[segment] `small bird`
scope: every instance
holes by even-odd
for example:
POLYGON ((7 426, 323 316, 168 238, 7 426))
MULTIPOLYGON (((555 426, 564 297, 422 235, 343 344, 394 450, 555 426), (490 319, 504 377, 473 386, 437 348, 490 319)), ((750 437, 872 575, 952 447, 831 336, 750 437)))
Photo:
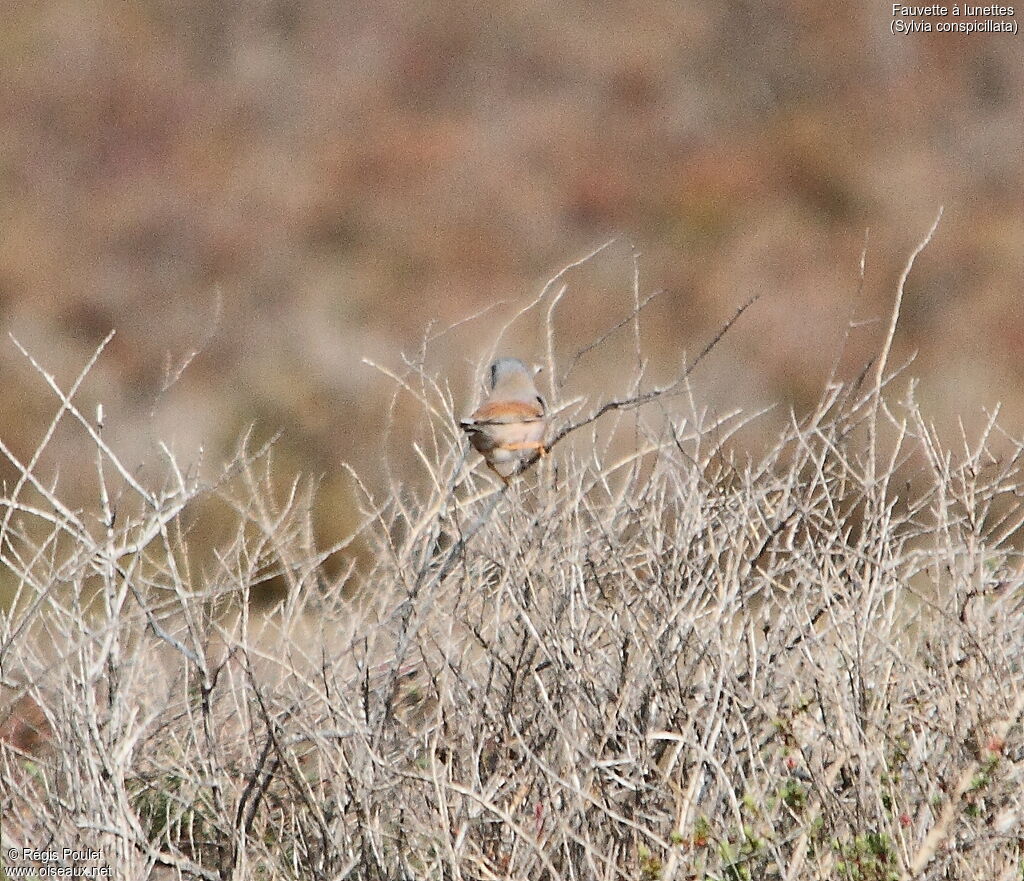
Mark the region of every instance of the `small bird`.
POLYGON ((466 431, 473 446, 484 458, 488 466, 507 484, 510 477, 518 473, 533 451, 542 456, 546 452, 543 439, 547 427, 545 402, 536 388, 532 374, 523 361, 512 357, 501 357, 490 366, 490 391, 484 403, 468 417, 460 421, 460 426, 466 431))

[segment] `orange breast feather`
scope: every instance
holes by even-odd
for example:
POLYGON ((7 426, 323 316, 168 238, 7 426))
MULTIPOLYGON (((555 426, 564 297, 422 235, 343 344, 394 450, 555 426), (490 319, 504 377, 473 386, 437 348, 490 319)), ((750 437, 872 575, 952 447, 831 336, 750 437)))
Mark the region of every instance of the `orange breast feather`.
POLYGON ((543 411, 538 404, 521 401, 497 401, 484 404, 473 413, 471 418, 477 422, 502 424, 537 420, 543 416, 543 411))

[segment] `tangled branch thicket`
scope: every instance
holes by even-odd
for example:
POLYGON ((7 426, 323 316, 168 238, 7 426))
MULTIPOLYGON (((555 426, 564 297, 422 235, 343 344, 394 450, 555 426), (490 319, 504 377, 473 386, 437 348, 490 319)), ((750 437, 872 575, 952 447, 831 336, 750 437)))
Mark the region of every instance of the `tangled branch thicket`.
MULTIPOLYGON (((297 482, 283 499, 272 490, 270 454, 242 452, 212 484, 191 475, 165 450, 166 484, 146 486, 104 441, 102 431, 54 381, 59 420, 76 421, 96 463, 96 509, 74 511, 39 464, 52 430, 27 463, 0 447, 22 476, 3 492, 0 553, 16 598, 0 620, 3 848, 98 849, 124 878, 411 879, 1020 879, 1022 862, 1024 582, 1019 551, 1022 446, 1001 433, 994 420, 961 450, 944 449, 908 391, 897 403, 902 373, 886 374, 884 357, 858 381, 830 384, 813 412, 791 421, 763 456, 746 459, 728 446, 743 416, 710 417, 685 394, 661 398, 659 425, 618 408, 586 426, 587 444, 561 446, 506 491, 466 461, 451 395, 419 359, 395 380, 423 404, 425 430, 417 444, 426 479, 377 491, 360 483, 373 559, 353 599, 347 578, 326 579, 309 520, 315 497, 297 482), (238 528, 206 572, 190 568, 189 508, 214 494, 238 528), (287 597, 270 614, 255 614, 249 591, 272 575, 287 581, 287 597), (609 441, 618 422, 636 432, 637 444, 624 453, 609 441)), ((531 307, 554 309, 552 286, 531 307)), ((640 357, 629 396, 642 397, 640 357)))

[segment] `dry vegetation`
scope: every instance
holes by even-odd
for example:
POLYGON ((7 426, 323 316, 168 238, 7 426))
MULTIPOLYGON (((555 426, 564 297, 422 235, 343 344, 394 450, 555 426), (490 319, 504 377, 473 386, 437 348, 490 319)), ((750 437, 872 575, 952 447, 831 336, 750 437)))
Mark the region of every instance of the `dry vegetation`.
MULTIPOLYGON (((889 35, 887 6, 856 0, 762 2, 661 0, 580 3, 365 0, 64 0, 9 4, 0 37, 0 181, 0 318, 60 377, 72 376, 113 326, 119 330, 78 401, 103 400, 114 415, 105 434, 130 469, 149 462, 150 414, 166 356, 204 350, 160 406, 155 433, 189 462, 201 445, 216 462, 229 457, 244 426, 290 427, 274 450, 280 490, 294 471, 322 474, 314 527, 327 545, 354 529, 356 501, 336 463, 349 460, 364 474, 378 465, 377 438, 361 427, 379 417, 391 389, 359 364, 362 355, 411 351, 428 320, 445 325, 498 300, 517 301, 566 259, 616 231, 643 246, 645 284, 666 290, 644 348, 654 365, 674 363, 680 349, 696 351, 742 299, 762 291, 757 322, 741 322, 701 373, 700 393, 725 411, 791 401, 812 408, 844 331, 865 227, 870 229, 871 257, 854 313, 884 314, 906 253, 940 201, 950 205, 940 244, 919 267, 908 292, 895 356, 918 352, 919 399, 943 432, 1001 399, 1005 426, 1024 431, 1024 311, 1019 308, 1024 255, 1021 43, 1014 36, 921 34, 903 41, 889 35)), ((5 444, 28 459, 52 416, 21 354, 0 339, 0 406, 5 444)), ((612 254, 575 274, 583 338, 611 322, 626 276, 612 254)), ((60 456, 65 498, 77 508, 89 499, 92 460, 58 434, 48 450, 60 456)), ((851 334, 845 349, 853 371, 877 352, 874 327, 851 334)), ((457 384, 469 371, 449 362, 443 370, 457 384)), ((0 456, 0 481, 19 478, 0 456)), ((770 443, 776 424, 765 419, 760 440, 770 443)), ((455 338, 475 357, 480 342, 455 338)), ((407 467, 406 450, 396 451, 394 468, 407 467)))
MULTIPOLYGON (((956 449, 943 448, 916 403, 907 373, 886 367, 891 333, 878 360, 854 382, 828 384, 818 405, 755 458, 738 454, 730 441, 751 416, 711 416, 694 403, 686 377, 643 407, 621 406, 585 426, 506 491, 465 457, 455 418, 463 411, 421 356, 394 374, 397 393, 419 401, 421 479, 379 489, 357 482, 365 504, 360 536, 375 548, 368 571, 327 579, 320 564, 343 548, 316 549, 310 522, 316 492, 298 481, 283 497, 271 487, 272 451, 243 448, 217 481, 200 480, 163 451, 163 482, 143 483, 106 444, 101 425, 54 382, 58 420, 78 424, 82 451, 95 459, 96 505, 73 511, 62 502, 59 482, 31 460, 14 462, 21 479, 4 489, 0 554, 17 581, 16 602, 0 620, 6 737, 1 744, 3 847, 97 848, 125 878, 480 879, 1021 879, 1022 838, 1022 562, 1009 543, 1021 525, 1022 446, 1001 434, 995 422, 956 449), (204 569, 190 563, 189 507, 213 495, 236 532, 204 569), (270 611, 253 609, 249 591, 272 577, 287 582, 287 598, 270 611)), ((585 420, 606 402, 566 402, 556 395, 572 359, 550 338, 550 378, 563 425, 585 420)), ((527 309, 551 318, 561 296, 554 284, 527 309)), ((624 402, 646 394, 641 359, 622 393, 624 402)), ((640 354, 639 323, 625 322, 618 332, 633 335, 640 354)))

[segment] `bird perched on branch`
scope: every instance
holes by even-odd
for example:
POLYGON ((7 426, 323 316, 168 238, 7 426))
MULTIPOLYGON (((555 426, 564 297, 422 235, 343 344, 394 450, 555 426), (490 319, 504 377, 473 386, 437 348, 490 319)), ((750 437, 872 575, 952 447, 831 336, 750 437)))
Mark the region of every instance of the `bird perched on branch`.
POLYGON ((545 453, 543 439, 547 427, 545 403, 534 383, 533 373, 522 360, 503 356, 490 366, 490 391, 484 403, 468 417, 460 421, 460 425, 467 433, 474 448, 481 453, 489 467, 507 484, 510 477, 518 473, 526 463, 545 453))

